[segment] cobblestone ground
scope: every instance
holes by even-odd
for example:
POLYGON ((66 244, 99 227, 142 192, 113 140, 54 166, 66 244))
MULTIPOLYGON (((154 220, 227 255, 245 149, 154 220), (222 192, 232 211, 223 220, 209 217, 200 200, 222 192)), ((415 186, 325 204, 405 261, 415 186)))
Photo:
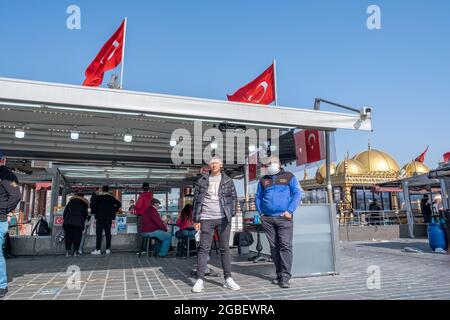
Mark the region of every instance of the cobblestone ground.
MULTIPOLYGON (((273 276, 273 266, 269 263, 255 264, 247 261, 246 257, 237 255, 237 251, 233 250, 233 276, 243 289, 235 292, 222 288, 222 277, 209 278, 205 284, 205 293, 195 294, 190 292, 194 277, 190 274, 196 259, 162 258, 137 257, 135 253, 114 253, 110 255, 73 257, 56 256, 48 257, 26 257, 7 260, 9 282, 9 294, 3 299, 34 299, 78 300, 167 299, 242 299, 246 300, 271 299, 450 299, 450 255, 430 253, 424 240, 400 240, 392 242, 341 242, 340 247, 342 270, 340 275, 293 279, 291 289, 282 289, 268 282, 273 276), (367 289, 368 266, 378 266, 381 274, 381 289, 367 289), (69 288, 66 284, 69 275, 67 271, 70 265, 78 266, 81 271, 81 286, 77 288, 69 288), (405 247, 421 248, 425 253, 409 253, 400 251, 405 247)), ((220 271, 218 256, 213 252, 212 263, 214 270, 220 271)))

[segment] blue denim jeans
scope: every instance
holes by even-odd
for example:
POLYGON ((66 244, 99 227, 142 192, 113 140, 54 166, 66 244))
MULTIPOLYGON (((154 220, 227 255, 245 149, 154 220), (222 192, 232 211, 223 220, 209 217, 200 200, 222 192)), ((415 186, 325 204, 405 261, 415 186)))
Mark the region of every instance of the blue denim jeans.
POLYGON ((192 238, 194 237, 196 233, 195 229, 188 228, 180 231, 177 231, 176 234, 175 234, 178 239, 183 238, 192 238))
POLYGON ((8 231, 8 222, 6 221, 4 222, 0 222, 0 289, 5 289, 7 286, 6 263, 3 252, 3 247, 5 239, 5 236, 8 231))
POLYGON ((162 257, 166 256, 168 252, 171 245, 172 235, 169 233, 161 230, 151 232, 141 233, 141 236, 146 237, 154 237, 158 239, 158 240, 162 242, 162 245, 159 247, 158 245, 158 254, 161 258, 162 257))

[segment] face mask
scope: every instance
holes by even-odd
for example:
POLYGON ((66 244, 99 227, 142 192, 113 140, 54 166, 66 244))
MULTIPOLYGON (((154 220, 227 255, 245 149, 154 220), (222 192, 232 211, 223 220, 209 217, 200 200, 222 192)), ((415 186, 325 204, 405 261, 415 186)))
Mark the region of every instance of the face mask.
POLYGON ((280 171, 279 164, 277 163, 271 163, 268 168, 268 171, 269 175, 273 175, 278 173, 280 171))

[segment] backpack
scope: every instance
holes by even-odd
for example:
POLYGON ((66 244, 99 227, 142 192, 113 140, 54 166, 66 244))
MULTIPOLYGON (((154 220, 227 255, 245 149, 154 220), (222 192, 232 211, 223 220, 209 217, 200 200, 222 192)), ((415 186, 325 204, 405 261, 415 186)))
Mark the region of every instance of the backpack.
POLYGON ((33 235, 35 231, 37 235, 40 236, 46 236, 50 235, 51 231, 51 229, 50 229, 47 221, 43 218, 41 218, 36 225, 33 230, 31 235, 33 235), (36 231, 37 229, 37 233, 36 231))
POLYGON ((240 246, 249 246, 253 244, 254 240, 252 234, 249 232, 239 232, 235 234, 233 243, 234 247, 235 245, 240 246))

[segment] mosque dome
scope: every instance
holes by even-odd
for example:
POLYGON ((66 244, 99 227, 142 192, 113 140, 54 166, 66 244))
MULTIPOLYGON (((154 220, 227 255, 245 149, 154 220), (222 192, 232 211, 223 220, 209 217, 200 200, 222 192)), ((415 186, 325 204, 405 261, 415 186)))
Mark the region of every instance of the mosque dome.
POLYGON ((364 173, 377 173, 382 172, 386 173, 393 172, 399 172, 400 168, 398 164, 393 157, 386 153, 375 149, 369 149, 359 153, 352 158, 352 159, 357 161, 361 164, 363 169, 364 169, 364 173))
POLYGON ((426 165, 420 162, 416 161, 412 161, 403 166, 403 167, 401 171, 401 175, 404 177, 411 177, 415 175, 419 175, 424 174, 429 172, 430 170, 426 165))
MULTIPOLYGON (((324 178, 326 177, 326 165, 324 162, 319 168, 316 173, 316 177, 319 173, 319 175, 324 178)), ((336 171, 336 165, 333 163, 331 163, 331 169, 330 174, 331 176, 335 175, 336 171)))
MULTIPOLYGON (((351 159, 347 159, 347 174, 350 175, 355 175, 364 174, 365 170, 362 164, 356 160, 351 159)), ((336 170, 336 175, 343 175, 345 172, 345 164, 346 160, 343 160, 337 165, 336 170)))

